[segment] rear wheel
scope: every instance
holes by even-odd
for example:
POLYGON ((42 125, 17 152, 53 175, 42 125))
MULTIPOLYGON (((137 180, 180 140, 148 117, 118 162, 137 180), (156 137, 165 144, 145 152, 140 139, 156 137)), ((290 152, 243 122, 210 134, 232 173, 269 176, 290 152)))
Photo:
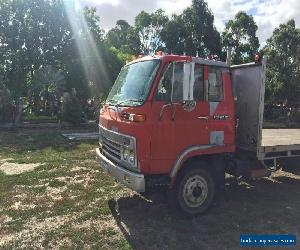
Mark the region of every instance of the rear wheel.
POLYGON ((173 195, 174 202, 177 209, 182 212, 186 215, 191 216, 202 214, 207 211, 212 204, 215 196, 215 181, 210 171, 204 168, 191 168, 183 173, 178 179, 174 188, 172 191, 173 195))

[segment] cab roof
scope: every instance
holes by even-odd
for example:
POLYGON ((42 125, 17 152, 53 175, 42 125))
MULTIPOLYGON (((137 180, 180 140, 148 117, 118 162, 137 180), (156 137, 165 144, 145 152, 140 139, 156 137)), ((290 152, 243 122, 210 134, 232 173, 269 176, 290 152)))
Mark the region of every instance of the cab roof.
POLYGON ((165 61, 185 60, 190 61, 204 65, 216 66, 221 67, 229 68, 229 66, 224 62, 215 60, 205 59, 198 57, 194 57, 182 55, 156 55, 154 56, 144 56, 136 59, 128 63, 128 65, 134 63, 142 61, 152 60, 157 59, 165 61))

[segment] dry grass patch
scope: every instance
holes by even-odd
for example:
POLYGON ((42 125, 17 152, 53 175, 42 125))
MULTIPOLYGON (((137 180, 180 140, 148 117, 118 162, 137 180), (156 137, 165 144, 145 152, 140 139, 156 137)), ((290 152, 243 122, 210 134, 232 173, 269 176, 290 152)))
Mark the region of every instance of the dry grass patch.
POLYGON ((13 159, 2 159, 0 162, 0 171, 4 172, 7 175, 17 175, 26 172, 32 171, 43 164, 39 163, 24 164, 9 162, 13 159))

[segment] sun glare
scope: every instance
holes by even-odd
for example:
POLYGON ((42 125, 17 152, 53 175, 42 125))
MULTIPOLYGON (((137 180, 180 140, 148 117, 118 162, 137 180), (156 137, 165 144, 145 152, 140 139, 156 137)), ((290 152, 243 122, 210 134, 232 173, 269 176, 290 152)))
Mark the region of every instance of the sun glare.
POLYGON ((74 36, 74 37, 84 71, 86 79, 88 80, 90 84, 96 85, 98 84, 91 79, 100 72, 105 79, 101 79, 102 84, 106 84, 109 79, 108 73, 106 72, 106 68, 100 51, 97 45, 100 41, 95 41, 88 25, 85 17, 83 12, 84 8, 78 0, 64 0, 64 5, 74 36))

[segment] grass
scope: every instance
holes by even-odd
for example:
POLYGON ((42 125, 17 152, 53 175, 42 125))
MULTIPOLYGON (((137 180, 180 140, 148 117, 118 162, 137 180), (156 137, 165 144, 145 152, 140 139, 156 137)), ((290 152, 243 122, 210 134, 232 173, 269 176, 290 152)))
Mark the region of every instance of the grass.
POLYGON ((269 178, 265 178, 251 183, 238 183, 228 178, 225 190, 217 199, 212 209, 205 215, 194 219, 186 220, 174 215, 169 208, 163 194, 154 194, 148 200, 114 182, 112 178, 101 171, 95 159, 94 151, 98 142, 90 141, 75 142, 66 140, 57 131, 39 130, 41 131, 20 130, 12 132, 0 132, 0 161, 8 163, 26 164, 39 163, 40 165, 33 170, 16 175, 8 175, 0 171, 0 248, 56 248, 79 249, 85 248, 108 249, 239 249, 239 237, 241 233, 290 233, 300 235, 300 171, 292 173, 281 171, 269 178))

